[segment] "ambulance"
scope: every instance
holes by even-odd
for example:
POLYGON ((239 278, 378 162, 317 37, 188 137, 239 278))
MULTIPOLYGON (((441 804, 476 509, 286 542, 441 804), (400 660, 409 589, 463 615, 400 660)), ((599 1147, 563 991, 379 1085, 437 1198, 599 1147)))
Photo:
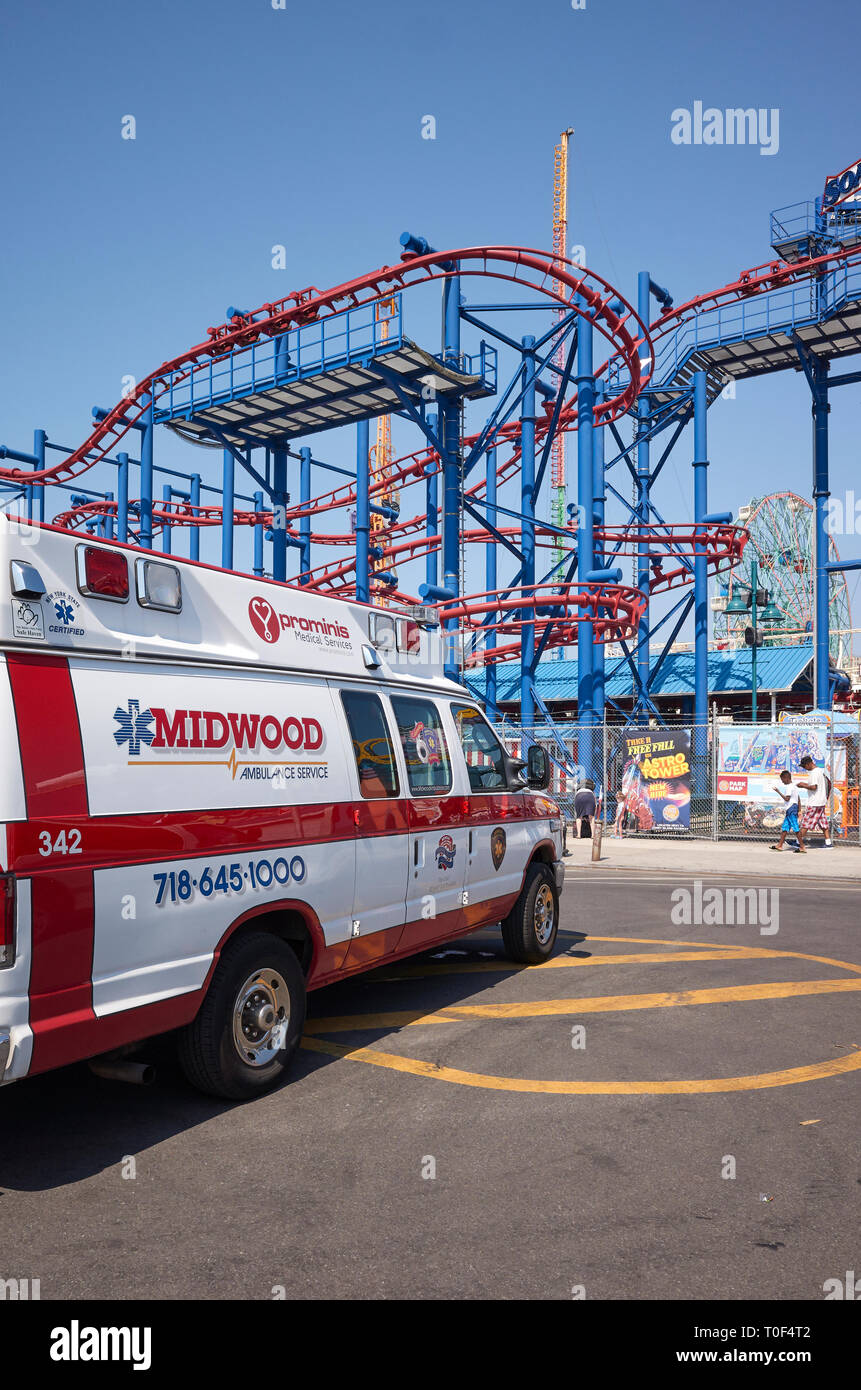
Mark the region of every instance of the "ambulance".
POLYGON ((510 757, 468 690, 444 677, 435 609, 371 606, 3 516, 0 527, 0 713, 0 1085, 84 1059, 122 1068, 146 1039, 172 1033, 186 1077, 205 1092, 236 1101, 257 1096, 282 1078, 302 1035, 307 992, 498 923, 507 953, 515 962, 542 962, 554 950, 563 877, 560 810, 549 796, 546 751, 532 746, 526 763, 510 757))

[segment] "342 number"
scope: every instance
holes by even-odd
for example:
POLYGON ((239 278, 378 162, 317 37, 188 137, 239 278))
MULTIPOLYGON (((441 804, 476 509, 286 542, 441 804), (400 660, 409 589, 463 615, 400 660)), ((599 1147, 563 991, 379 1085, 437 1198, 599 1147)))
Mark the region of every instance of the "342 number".
POLYGON ((81 853, 81 831, 75 827, 67 831, 61 829, 54 839, 48 830, 40 832, 39 837, 40 842, 39 853, 43 858, 53 854, 72 855, 81 853))

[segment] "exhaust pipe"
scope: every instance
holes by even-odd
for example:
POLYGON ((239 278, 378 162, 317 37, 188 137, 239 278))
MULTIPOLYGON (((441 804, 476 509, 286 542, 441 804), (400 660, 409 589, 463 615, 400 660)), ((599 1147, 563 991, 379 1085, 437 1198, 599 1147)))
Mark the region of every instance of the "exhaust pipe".
POLYGON ((125 1082, 149 1087, 155 1081, 156 1071, 154 1066, 150 1064, 118 1060, 106 1060, 94 1059, 89 1062, 89 1068, 96 1075, 104 1079, 125 1082))

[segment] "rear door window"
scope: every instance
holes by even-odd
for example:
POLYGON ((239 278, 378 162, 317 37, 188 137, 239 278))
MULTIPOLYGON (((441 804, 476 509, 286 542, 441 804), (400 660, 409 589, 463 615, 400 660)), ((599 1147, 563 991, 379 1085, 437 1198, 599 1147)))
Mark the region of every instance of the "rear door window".
POLYGON ((358 771, 360 791, 364 799, 379 799, 398 796, 398 779, 393 745, 380 698, 372 693, 341 691, 341 697, 346 715, 358 771))
POLYGON ((452 784, 450 759, 439 713, 433 701, 418 698, 392 697, 392 705, 403 748, 411 794, 418 796, 444 793, 450 790, 452 784))

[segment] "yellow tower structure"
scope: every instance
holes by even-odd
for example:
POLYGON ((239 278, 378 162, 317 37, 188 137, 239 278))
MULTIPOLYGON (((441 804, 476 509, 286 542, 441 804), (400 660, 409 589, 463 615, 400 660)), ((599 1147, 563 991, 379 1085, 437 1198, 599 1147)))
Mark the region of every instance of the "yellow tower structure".
MULTIPOLYGON (((553 257, 562 260, 566 258, 567 226, 568 144, 575 131, 572 127, 562 132, 554 152, 553 220, 552 239, 553 257)), ((551 451, 551 523, 563 529, 566 523, 566 481, 565 432, 558 431, 553 441, 551 451)), ((560 343, 553 357, 554 364, 561 373, 564 368, 566 354, 564 344, 560 343)), ((560 536, 554 549, 554 560, 558 565, 566 554, 560 536)), ((560 307, 556 312, 557 320, 562 320, 566 311, 560 307)), ((562 289, 560 282, 554 280, 554 290, 559 293, 562 289)))
MULTIPOLYGON (((398 503, 399 491, 391 486, 392 441, 390 415, 384 415, 377 418, 376 443, 370 448, 371 485, 372 489, 383 483, 382 491, 373 493, 375 502, 379 504, 398 503)), ((396 310, 395 300, 379 301, 376 307, 376 315, 380 328, 380 341, 387 342, 389 333, 389 321, 396 310)), ((382 546, 385 542, 388 526, 386 518, 373 511, 370 518, 371 546, 382 546)), ((374 601, 385 606, 386 585, 374 583, 374 571, 386 568, 386 561, 372 558, 370 564, 371 594, 374 601)))

